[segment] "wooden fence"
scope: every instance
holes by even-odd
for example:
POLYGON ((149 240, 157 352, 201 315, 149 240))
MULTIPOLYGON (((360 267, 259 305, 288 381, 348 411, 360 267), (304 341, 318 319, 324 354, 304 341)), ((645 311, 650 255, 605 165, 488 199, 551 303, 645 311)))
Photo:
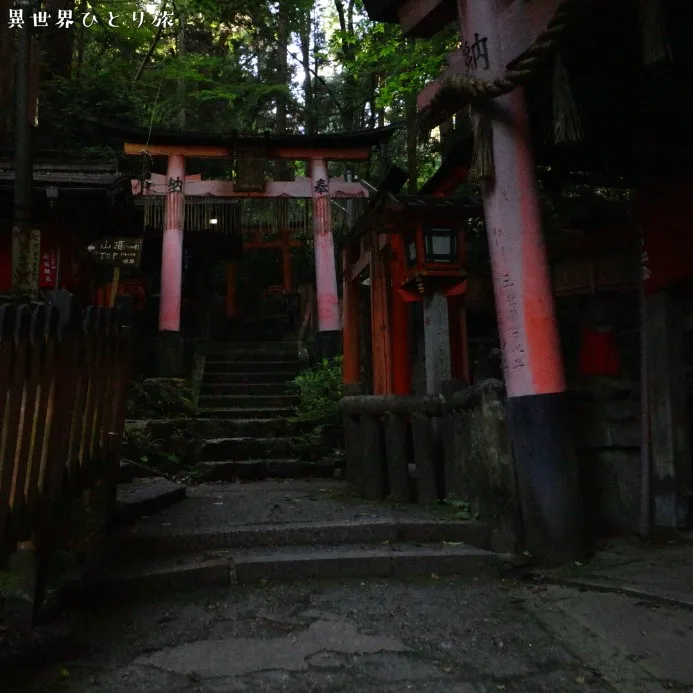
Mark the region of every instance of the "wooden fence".
POLYGON ((92 307, 82 311, 71 305, 61 312, 45 304, 0 306, 0 566, 21 542, 31 542, 43 552, 51 550, 50 543, 61 520, 59 508, 85 491, 102 485, 111 490, 110 497, 115 497, 131 359, 131 334, 119 311, 92 307))
POLYGON ((448 398, 428 396, 350 396, 342 399, 341 406, 344 417, 345 448, 348 480, 359 488, 364 497, 371 500, 388 499, 400 502, 430 503, 445 499, 469 501, 471 511, 498 527, 518 534, 520 522, 514 468, 506 422, 503 385, 494 379, 458 392, 448 398))

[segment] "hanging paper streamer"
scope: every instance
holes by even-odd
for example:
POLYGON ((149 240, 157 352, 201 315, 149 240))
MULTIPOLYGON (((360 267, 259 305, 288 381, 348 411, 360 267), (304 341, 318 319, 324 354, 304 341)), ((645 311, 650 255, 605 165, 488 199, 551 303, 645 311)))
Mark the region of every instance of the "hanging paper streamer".
POLYGON ((570 84, 568 73, 559 55, 557 55, 555 65, 553 79, 553 140, 555 144, 575 142, 582 140, 584 135, 581 120, 570 84))
POLYGON ((645 65, 653 65, 672 61, 673 57, 668 37, 665 14, 660 0, 640 0, 639 19, 643 45, 643 56, 645 65))
POLYGON ((490 116, 484 113, 480 113, 474 119, 474 147, 471 166, 469 174, 470 179, 477 182, 494 177, 493 146, 493 138, 492 121, 490 116))

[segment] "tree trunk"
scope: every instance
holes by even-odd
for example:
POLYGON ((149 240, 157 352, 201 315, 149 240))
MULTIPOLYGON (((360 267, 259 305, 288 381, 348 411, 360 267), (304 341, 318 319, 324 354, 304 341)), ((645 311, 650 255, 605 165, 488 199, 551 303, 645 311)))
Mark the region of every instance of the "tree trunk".
POLYGON ((303 85, 304 93, 304 116, 305 130, 306 134, 315 134, 315 119, 313 89, 313 83, 311 77, 311 59, 310 55, 311 45, 312 21, 310 9, 306 9, 301 24, 300 37, 302 56, 302 64, 304 72, 304 81, 303 85))
POLYGON ((350 0, 346 9, 343 0, 334 0, 339 21, 340 29, 344 36, 341 46, 341 54, 344 71, 344 96, 342 116, 344 130, 349 131, 354 129, 357 106, 357 82, 352 70, 353 62, 355 58, 355 46, 346 39, 354 34, 354 0, 350 0))
MULTIPOLYGON (((0 0, 0 35, 0 104, 13 104, 13 78, 14 62, 12 58, 14 53, 14 32, 10 30, 7 19, 9 15, 9 9, 14 7, 12 0, 0 0)), ((11 130, 12 118, 12 108, 7 107, 0 110, 0 137, 11 130)))
MULTIPOLYGON (((179 62, 183 71, 183 63, 186 54, 185 37, 185 30, 186 14, 183 8, 179 4, 180 9, 178 14, 179 22, 179 29, 177 39, 177 50, 179 62)), ((181 130, 185 129, 186 125, 186 114, 185 101, 186 85, 184 77, 179 75, 177 83, 177 99, 179 107, 178 118, 178 125, 181 130)))
MULTIPOLYGON (((290 35, 289 28, 289 8, 287 0, 282 0, 279 4, 278 29, 278 41, 277 82, 287 89, 277 93, 276 102, 276 124, 275 133, 280 134, 286 134, 287 128, 288 94, 289 88, 288 49, 290 35)), ((287 161, 277 160, 276 165, 277 180, 290 180, 290 167, 287 161)))
MULTIPOLYGON (((42 45, 42 79, 47 75, 54 75, 69 78, 71 72, 74 34, 73 30, 58 27, 54 24, 45 30, 45 34, 41 33, 42 45)), ((59 10, 73 10, 73 16, 77 14, 74 10, 74 0, 46 0, 46 10, 54 23, 57 22, 59 10)))
MULTIPOLYGON (((418 187, 418 172, 417 149, 418 140, 417 121, 417 93, 412 91, 407 95, 406 108, 407 132, 407 169, 409 177, 408 179, 407 188, 409 194, 416 194, 418 187)), ((413 51, 413 39, 408 39, 409 48, 413 51)))

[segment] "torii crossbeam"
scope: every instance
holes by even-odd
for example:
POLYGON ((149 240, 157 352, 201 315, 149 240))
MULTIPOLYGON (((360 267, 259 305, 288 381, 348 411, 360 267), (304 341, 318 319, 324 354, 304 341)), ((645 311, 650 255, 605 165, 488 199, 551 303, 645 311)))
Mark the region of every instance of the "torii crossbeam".
POLYGON ((389 138, 398 128, 391 127, 360 133, 307 136, 294 135, 233 137, 227 139, 176 133, 125 133, 124 153, 132 155, 166 156, 168 160, 166 176, 152 175, 146 191, 141 191, 141 181, 132 181, 133 194, 166 195, 166 209, 162 247, 162 261, 159 327, 160 332, 178 332, 180 328, 184 210, 185 195, 207 195, 225 197, 279 198, 284 197, 312 199, 318 312, 318 328, 323 342, 337 342, 341 326, 337 289, 334 244, 331 228, 330 197, 368 197, 368 191, 360 184, 329 177, 327 166, 328 160, 359 161, 368 159, 373 147, 389 138), (290 181, 268 181, 262 191, 248 192, 238 190, 236 183, 225 181, 204 181, 186 176, 186 158, 230 158, 239 150, 245 153, 255 151, 263 158, 308 161, 309 176, 290 181))

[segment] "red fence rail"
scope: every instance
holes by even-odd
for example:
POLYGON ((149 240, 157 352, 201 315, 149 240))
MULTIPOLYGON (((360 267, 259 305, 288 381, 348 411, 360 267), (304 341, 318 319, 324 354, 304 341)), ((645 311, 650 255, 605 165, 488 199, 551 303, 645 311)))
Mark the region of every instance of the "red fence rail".
POLYGON ((132 351, 130 327, 124 326, 119 311, 93 307, 81 311, 71 306, 63 311, 45 304, 0 306, 0 565, 23 542, 32 541, 44 550, 49 549, 61 502, 103 483, 114 490, 116 486, 132 351))

